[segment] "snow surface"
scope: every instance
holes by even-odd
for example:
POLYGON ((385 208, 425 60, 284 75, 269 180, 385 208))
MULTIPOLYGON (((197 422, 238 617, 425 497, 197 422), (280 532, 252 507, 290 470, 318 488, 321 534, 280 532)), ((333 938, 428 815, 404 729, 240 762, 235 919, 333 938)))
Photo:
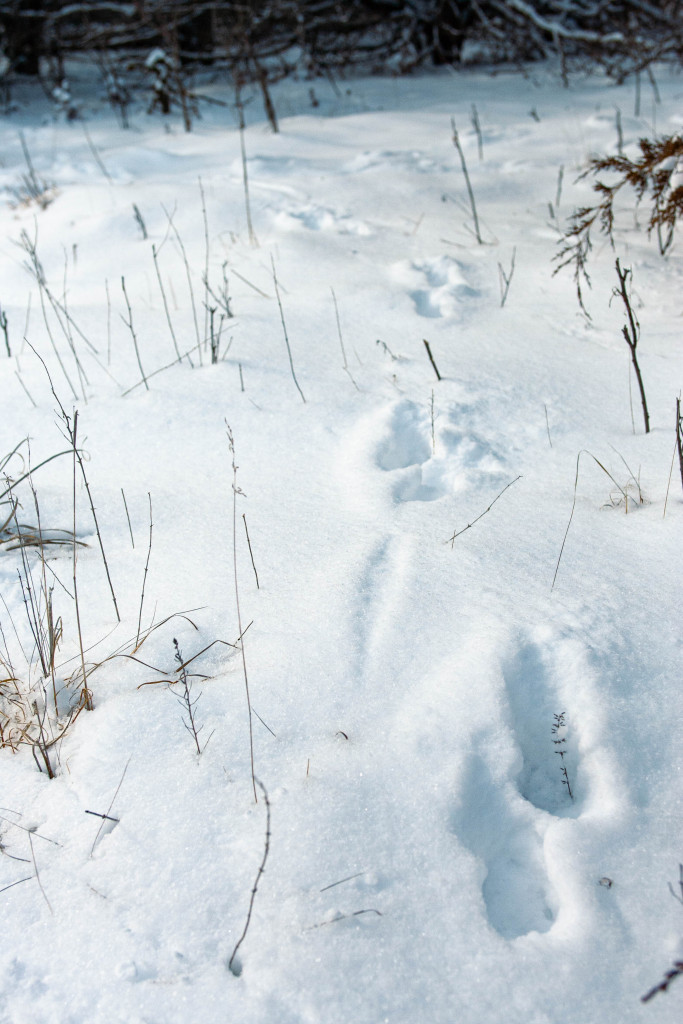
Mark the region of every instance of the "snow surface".
MULTIPOLYGON (((131 130, 119 127, 84 68, 72 72, 71 95, 80 100, 83 122, 57 121, 47 107, 23 103, 2 118, 2 307, 7 314, 11 359, 0 337, 2 457, 29 437, 31 465, 66 447, 42 358, 66 411, 73 409, 120 611, 117 623, 82 483, 77 482, 78 594, 95 710, 82 712, 52 752, 57 778, 40 773, 28 747, 0 752, 0 1019, 11 1024, 599 1024, 681 1020, 683 981, 644 1005, 639 1000, 683 952, 677 886, 680 834, 680 594, 683 507, 677 466, 663 515, 674 442, 675 399, 683 384, 681 240, 663 260, 627 203, 617 223, 616 252, 633 271, 633 294, 642 328, 639 351, 653 425, 645 435, 618 307, 611 247, 598 236, 589 262, 591 323, 579 312, 570 271, 552 276, 559 222, 591 199, 590 182, 574 183, 591 153, 615 152, 620 107, 627 153, 642 135, 681 130, 683 81, 663 68, 656 73, 661 105, 644 83, 642 116, 634 117, 632 84, 618 88, 597 76, 562 87, 553 70, 282 83, 274 92, 281 132, 274 135, 253 99, 245 134, 255 245, 249 244, 238 133, 231 107, 205 106, 190 135, 178 117, 131 112, 131 130), (188 659, 217 639, 235 644, 239 636, 233 575, 233 480, 226 422, 235 436, 237 569, 258 778, 268 790, 273 834, 235 974, 226 967, 246 922, 249 899, 264 851, 266 806, 253 800, 243 661, 235 647, 214 644, 191 667, 202 743, 212 737, 198 757, 179 705, 162 678, 174 677, 174 636, 188 659), (180 238, 187 252, 200 339, 206 338, 201 180, 209 229, 209 284, 217 291, 225 268, 234 318, 226 322, 218 365, 210 365, 208 346, 199 351, 180 238), (50 311, 49 323, 76 398, 50 344, 20 232, 36 240, 50 289, 98 352, 72 332, 86 379, 82 386, 69 345, 50 311), (55 191, 49 206, 16 205, 10 192, 25 173, 21 128, 36 172, 55 191), (132 653, 149 542, 149 493, 153 536, 142 611, 142 629, 184 611, 151 633, 138 653, 143 665, 113 652, 132 653), (486 244, 477 245, 450 118, 456 119, 486 244), (178 366, 151 257, 154 244, 180 352, 191 352, 178 366), (550 589, 575 493, 577 454, 587 449, 615 479, 618 488, 589 456, 581 456, 575 510, 554 589, 550 589), (148 390, 136 362, 120 277, 124 276, 148 390), (275 292, 273 259, 299 393, 291 371, 275 292), (564 715, 565 758, 555 756, 553 716, 564 715), (516 249, 514 276, 503 308, 498 263, 508 273, 516 249), (470 108, 475 103, 484 134, 480 161, 470 108), (252 569, 242 516, 246 517, 260 588, 252 569), (139 208, 150 237, 145 241, 132 213, 139 208), (558 172, 565 167, 559 210, 555 210, 558 172), (423 343, 428 341, 442 380, 437 380, 423 343)), ((17 676, 40 682, 16 570, 18 551, 2 550, 0 617, 17 676)), ((71 528, 73 473, 69 456, 33 474, 44 529, 71 528)), ((55 584, 55 608, 65 623, 58 659, 61 682, 80 664, 73 603, 55 584)), ((67 589, 72 587, 71 547, 50 549, 48 563, 67 589)), ((36 521, 27 480, 16 488, 26 523, 36 521)), ((25 444, 5 469, 16 480, 29 463, 25 444)), ((202 92, 231 101, 219 82, 202 92)))

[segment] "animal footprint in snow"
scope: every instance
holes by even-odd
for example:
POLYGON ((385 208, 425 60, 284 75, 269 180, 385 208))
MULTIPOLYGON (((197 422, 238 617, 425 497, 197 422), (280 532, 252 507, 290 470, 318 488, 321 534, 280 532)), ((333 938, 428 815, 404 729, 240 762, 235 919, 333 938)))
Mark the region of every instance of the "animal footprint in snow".
POLYGON ((372 234, 371 228, 363 221, 355 219, 347 214, 341 214, 331 208, 323 207, 312 203, 301 206, 292 206, 277 213, 275 219, 277 225, 288 230, 297 229, 302 227, 314 231, 335 231, 341 234, 348 234, 360 236, 368 236, 372 234))
POLYGON ((454 316, 462 306, 463 301, 479 293, 468 281, 468 268, 448 255, 410 263, 401 263, 394 266, 394 274, 403 285, 408 288, 417 313, 422 316, 432 318, 454 316))
POLYGON ((391 413, 386 434, 377 448, 376 463, 384 471, 395 473, 394 496, 400 501, 417 500, 434 500, 444 492, 424 481, 424 471, 432 455, 429 434, 430 427, 427 412, 410 401, 403 401, 396 405, 391 413))
POLYGON ((579 812, 577 805, 572 799, 577 766, 576 756, 568 727, 564 719, 563 704, 546 667, 543 650, 532 642, 522 644, 513 658, 503 668, 513 732, 522 756, 522 765, 517 781, 520 794, 535 807, 558 816, 571 816, 579 812), (558 716, 563 718, 560 730, 553 732, 558 716))
POLYGON ((490 924, 504 938, 510 940, 532 932, 547 932, 554 922, 556 899, 548 878, 543 849, 543 836, 547 823, 540 819, 533 807, 523 802, 507 780, 499 782, 493 778, 489 767, 481 755, 475 754, 466 768, 459 801, 451 816, 451 828, 472 853, 483 861, 486 872, 482 885, 482 894, 490 924))
POLYGON ((444 165, 439 165, 430 157, 420 151, 376 151, 364 151, 350 160, 342 167, 346 172, 355 174, 370 170, 389 174, 399 172, 415 172, 432 174, 436 172, 450 170, 444 165))
POLYGON ((462 418, 462 409, 452 416, 450 425, 433 437, 429 410, 405 399, 393 407, 389 416, 385 432, 376 452, 376 462, 379 468, 395 475, 394 496, 401 501, 419 500, 432 501, 448 493, 457 493, 472 483, 487 477, 498 477, 506 468, 491 447, 484 439, 456 428, 453 424, 462 418))
POLYGON ((449 426, 440 433, 438 449, 440 454, 437 460, 439 474, 444 492, 456 493, 475 483, 493 481, 505 474, 506 468, 503 460, 488 441, 474 432, 466 432, 461 427, 449 426))

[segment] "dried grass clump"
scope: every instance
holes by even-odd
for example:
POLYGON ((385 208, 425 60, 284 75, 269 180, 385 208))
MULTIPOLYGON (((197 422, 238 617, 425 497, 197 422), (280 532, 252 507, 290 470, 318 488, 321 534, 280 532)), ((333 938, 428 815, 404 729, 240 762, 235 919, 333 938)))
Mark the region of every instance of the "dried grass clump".
POLYGON ((19 184, 9 189, 13 199, 14 207, 36 205, 44 211, 57 195, 58 191, 55 185, 46 181, 36 173, 26 141, 22 132, 19 132, 20 142, 28 170, 20 176, 19 184))

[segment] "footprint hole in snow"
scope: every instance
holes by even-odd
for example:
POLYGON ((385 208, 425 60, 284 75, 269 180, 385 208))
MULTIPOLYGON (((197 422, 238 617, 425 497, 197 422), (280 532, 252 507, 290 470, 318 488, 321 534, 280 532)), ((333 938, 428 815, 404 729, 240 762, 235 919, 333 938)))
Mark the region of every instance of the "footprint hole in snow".
POLYGON ((548 670, 543 650, 531 641, 521 645, 503 669, 512 731, 521 755, 517 784, 521 796, 538 809, 560 817, 578 816, 580 804, 578 796, 577 775, 580 767, 573 733, 571 716, 564 711, 564 702, 557 683, 548 670), (557 730, 557 716, 563 716, 561 727, 557 730), (568 792, 571 787, 573 798, 568 792))
POLYGON ((541 933, 549 930, 555 918, 541 840, 523 806, 516 804, 504 780, 494 777, 490 767, 480 754, 472 756, 466 767, 459 800, 451 815, 451 829, 471 852, 483 861, 486 873, 482 886, 482 893, 489 923, 504 939, 511 940, 534 931, 541 933))
POLYGON ((471 286, 461 264, 450 257, 445 256, 412 264, 412 270, 421 276, 428 287, 416 288, 410 292, 417 314, 430 318, 436 318, 454 315, 464 299, 478 295, 477 290, 471 286))
POLYGON ((376 461, 379 468, 389 471, 420 465, 428 460, 431 454, 431 446, 426 432, 429 428, 425 423, 425 415, 416 406, 409 402, 404 402, 394 409, 387 432, 377 449, 376 461))
POLYGON ((439 488, 426 483, 422 466, 412 465, 400 471, 400 475, 394 485, 393 492, 395 500, 406 502, 411 501, 422 501, 427 502, 436 500, 443 495, 443 491, 439 488))

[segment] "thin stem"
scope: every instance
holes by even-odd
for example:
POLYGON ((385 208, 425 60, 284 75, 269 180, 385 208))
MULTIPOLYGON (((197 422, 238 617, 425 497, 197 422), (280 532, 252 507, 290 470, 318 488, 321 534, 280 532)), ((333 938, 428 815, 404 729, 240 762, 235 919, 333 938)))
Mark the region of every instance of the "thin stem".
POLYGON ((564 170, 564 165, 560 165, 558 172, 557 184, 555 202, 555 211, 556 215, 559 210, 561 200, 564 170))
POLYGON ((244 106, 241 97, 241 90, 238 84, 236 90, 236 107, 238 114, 238 123, 242 165, 243 173, 243 183, 247 224, 250 244, 254 247, 258 247, 258 241, 253 228, 251 214, 246 149, 245 140, 245 129, 244 106))
POLYGON ((348 365, 345 347, 344 345, 341 327, 339 311, 335 293, 333 288, 331 287, 331 291, 334 305, 338 336, 342 353, 343 361, 343 369, 349 377, 357 391, 361 390, 352 375, 348 365))
POLYGON ((642 1003, 647 1002, 660 992, 666 992, 672 982, 676 977, 683 976, 683 960, 674 961, 672 968, 665 973, 663 980, 656 985, 640 998, 642 1003))
POLYGON ((426 339, 422 339, 427 352, 430 362, 438 380, 442 380, 442 378, 437 367, 433 357, 429 343, 426 339))
POLYGON ((334 288, 330 288, 333 300, 338 334, 343 360, 343 366, 344 370, 348 370, 348 363, 342 335, 338 306, 334 288))
POLYGON ((1 328, 4 336, 6 349, 8 357, 11 357, 11 349, 9 340, 7 315, 0 306, 0 330, 1 328))
POLYGON ((477 108, 475 104, 472 104, 472 108, 471 119, 473 127, 477 137, 479 161, 482 161, 484 156, 483 151, 483 139, 479 117, 477 108))
POLYGON ((85 663, 77 585, 77 552, 76 529, 76 481, 78 412, 75 410, 71 436, 73 448, 73 490, 72 497, 73 511, 72 532, 73 536, 72 555, 73 585, 77 627, 82 675, 81 703, 87 710, 93 710, 92 695, 87 685, 87 676, 85 663))
POLYGON ((238 951, 246 936, 250 923, 259 883, 264 871, 270 847, 271 829, 271 814, 269 798, 265 787, 260 780, 256 781, 263 794, 266 808, 266 830, 263 856, 252 888, 247 916, 242 933, 234 948, 228 964, 228 969, 237 976, 241 971, 238 964, 233 965, 238 951))
POLYGON ((89 381, 86 376, 81 363, 77 355, 71 329, 71 319, 67 307, 67 275, 68 261, 65 253, 64 269, 63 298, 61 307, 65 315, 65 321, 63 323, 54 303, 55 314, 68 343, 75 361, 82 395, 84 403, 87 404, 85 385, 89 385, 89 381))
POLYGON ((15 369, 15 375, 25 393, 29 399, 32 404, 34 408, 37 408, 37 404, 28 390, 28 389, 19 372, 15 369))
POLYGON ((143 578, 143 582, 141 592, 136 640, 136 647, 138 646, 140 638, 141 624, 145 592, 145 588, 150 558, 151 554, 153 526, 152 515, 152 506, 151 493, 148 492, 150 522, 149 523, 149 543, 143 578))
POLYGON ((206 206, 205 194, 201 177, 198 180, 201 199, 201 203, 204 233, 205 249, 204 275, 203 278, 205 287, 204 298, 204 307, 205 311, 204 320, 204 344, 206 344, 208 329, 209 291, 209 286, 208 282, 210 251, 208 220, 206 206))
MULTIPOLYGON (((178 360, 173 360, 173 362, 164 366, 158 368, 146 376, 148 380, 165 371, 172 367, 177 365, 178 360)), ((135 384, 123 391, 121 397, 125 397, 138 388, 143 383, 142 379, 135 384)), ((193 348, 187 351, 181 358, 187 358, 191 365, 190 353, 196 350, 196 346, 193 346, 193 348)))
POLYGON ((78 397, 77 393, 67 371, 56 344, 49 322, 45 305, 44 290, 42 280, 36 272, 36 278, 39 289, 39 295, 45 328, 51 343, 53 350, 63 374, 71 391, 73 399, 76 401, 78 397))
MULTIPOLYGON (((120 779, 111 801, 107 809, 106 818, 109 818, 109 816, 122 785, 133 755, 130 755, 125 765, 120 779)), ((97 842, 104 826, 105 819, 103 818, 96 835, 91 848, 90 855, 92 857, 97 842)))
POLYGON ((134 540, 131 522, 126 499, 125 494, 123 488, 121 488, 121 491, 125 510, 131 539, 132 547, 134 550, 134 540))
POLYGON ((451 123, 453 135, 453 142, 458 152, 467 189, 474 221, 476 238, 479 244, 485 244, 481 236, 474 195, 471 184, 468 172, 465 158, 459 138, 454 119, 455 118, 451 118, 451 123))
POLYGON ((196 341, 199 353, 199 357, 200 365, 202 365, 202 358, 201 343, 194 292, 190 270, 190 267, 185 248, 181 237, 170 214, 164 208, 170 227, 173 232, 179 247, 185 268, 189 291, 195 329, 196 341))
POLYGON ((88 146, 98 166, 107 180, 111 183, 114 182, 91 138, 86 125, 85 122, 81 122, 82 126, 88 146))
POLYGON ((573 493, 573 500, 569 520, 566 528, 556 566, 551 587, 551 592, 554 588, 555 584, 569 531, 572 523, 576 505, 578 483, 580 464, 580 458, 582 454, 589 455, 602 471, 611 479, 626 501, 627 495, 625 491, 618 483, 601 462, 590 452, 582 449, 577 456, 575 479, 573 493))
POLYGON ((45 459, 36 466, 32 467, 29 471, 16 480, 14 480, 10 486, 0 493, 0 499, 2 499, 21 483, 28 478, 40 468, 55 459, 67 455, 71 454, 71 448, 55 454, 45 459))
MULTIPOLYGON (((81 453, 73 442, 69 418, 56 392, 45 362, 29 341, 26 342, 40 361, 46 373, 53 396, 57 402, 62 420, 64 422, 68 438, 71 443, 71 448, 75 451, 84 484, 88 497, 95 527, 96 533, 115 610, 118 622, 121 621, 115 594, 104 549, 91 491, 85 470, 81 453)), ((52 456, 40 464, 38 468, 58 456, 52 456)), ((25 478, 15 482, 15 486, 25 478)), ((5 494, 0 494, 1 499, 5 494)))
POLYGON ((306 400, 297 379, 295 374, 292 356, 280 295, 277 277, 273 258, 271 253, 272 274, 277 301, 280 313, 286 347, 288 355, 291 372, 294 382, 305 405, 306 400))
POLYGON ((514 273, 516 253, 516 247, 513 247, 510 270, 509 273, 506 273, 501 263, 498 263, 501 295, 501 309, 505 305, 514 273))
POLYGON ((237 484, 237 466, 235 460, 235 451, 234 440, 231 428, 226 421, 226 426, 230 451, 232 458, 233 524, 233 570, 237 617, 243 668, 248 714, 251 772, 252 783, 255 801, 258 802, 254 761, 253 732, 253 722, 245 651, 242 626, 238 579, 237 560, 237 529, 236 525, 237 511, 237 495, 243 493, 237 484))
POLYGON ((507 484, 499 493, 485 510, 464 528, 454 533, 445 543, 450 543, 453 549, 455 539, 471 528, 485 515, 490 511, 493 506, 506 491, 510 487, 522 477, 519 475, 507 484))
POLYGON ((157 278, 162 298, 165 313, 178 361, 182 359, 179 349, 172 322, 168 306, 166 295, 161 276, 158 264, 158 254, 155 246, 153 243, 152 248, 153 259, 157 278))
POLYGON ((141 361, 137 339, 134 328, 133 323, 132 311, 125 285, 125 277, 121 277, 121 284, 127 307, 129 319, 127 321, 122 317, 129 329, 132 337, 138 364, 146 390, 149 391, 149 387, 141 361))
POLYGON ((640 327, 633 311, 627 288, 627 280, 632 271, 627 268, 622 269, 618 257, 615 264, 619 283, 619 288, 616 293, 621 297, 627 314, 628 324, 622 327, 622 333, 631 353, 631 357, 639 388, 644 419, 645 433, 650 432, 649 416, 645 394, 644 385, 636 354, 636 350, 639 339, 640 327))
POLYGON ((255 576, 256 581, 257 589, 260 589, 258 575, 255 564, 253 554, 252 548, 248 531, 247 523, 245 514, 242 515, 244 524, 247 541, 252 564, 255 576))
POLYGON ((179 663, 179 667, 176 671, 180 673, 180 679, 183 689, 182 695, 177 699, 187 715, 187 721, 183 722, 188 732, 192 735, 198 756, 200 756, 205 748, 200 747, 199 735, 203 727, 197 727, 195 715, 195 707, 201 695, 193 699, 192 694, 192 684, 188 676, 179 645, 178 640, 174 638, 173 642, 175 650, 175 660, 179 663))
POLYGON ((37 882, 40 890, 51 914, 54 915, 52 907, 41 882, 35 857, 32 839, 32 833, 28 830, 28 835, 31 855, 35 876, 37 882))
MULTIPOLYGON (((47 636, 46 659, 50 672, 55 713, 58 714, 58 708, 55 671, 55 655, 59 638, 59 632, 54 630, 54 622, 51 591, 47 584, 46 568, 47 566, 38 498, 32 478, 29 478, 29 485, 34 501, 39 539, 41 571, 41 583, 47 629, 47 636)), ((15 502, 13 512, 16 520, 17 501, 15 502)), ((73 538, 75 544, 75 528, 74 526, 73 538)), ((29 446, 29 460, 30 458, 30 444, 29 446)))
POLYGON ((434 391, 432 388, 431 395, 430 408, 431 430, 432 449, 432 453, 435 454, 435 419, 434 396, 434 391))
POLYGON ((105 278, 105 289, 107 305, 107 365, 109 366, 111 362, 111 303, 108 282, 105 278))

